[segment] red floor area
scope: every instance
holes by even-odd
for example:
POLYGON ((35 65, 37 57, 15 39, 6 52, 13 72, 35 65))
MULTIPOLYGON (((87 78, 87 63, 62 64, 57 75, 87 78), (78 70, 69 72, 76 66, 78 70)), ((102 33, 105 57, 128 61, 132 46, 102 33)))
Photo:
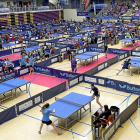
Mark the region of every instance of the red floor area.
POLYGON ((77 68, 77 73, 83 73, 89 70, 102 63, 108 60, 109 59, 111 59, 117 56, 118 55, 112 54, 108 54, 108 59, 105 58, 105 56, 99 58, 98 61, 94 61, 93 63, 89 63, 89 64, 85 66, 86 65, 81 66, 77 68))
POLYGON ((137 42, 136 42, 134 47, 131 45, 132 46, 128 45, 128 46, 121 48, 124 50, 132 50, 132 49, 137 47, 140 46, 140 41, 139 41, 137 42))
POLYGON ((8 58, 12 61, 19 60, 20 56, 20 53, 16 53, 14 54, 9 55, 1 57, 0 58, 1 59, 7 59, 8 58))
MULTIPOLYGON (((19 78, 23 79, 24 77, 24 80, 32 81, 33 84, 35 84, 47 87, 51 88, 60 84, 61 83, 61 79, 57 78, 58 77, 53 77, 45 75, 41 75, 40 73, 40 75, 37 73, 36 73, 29 75, 30 74, 25 75, 22 77, 19 78)), ((62 82, 67 81, 66 79, 62 79, 62 82)))

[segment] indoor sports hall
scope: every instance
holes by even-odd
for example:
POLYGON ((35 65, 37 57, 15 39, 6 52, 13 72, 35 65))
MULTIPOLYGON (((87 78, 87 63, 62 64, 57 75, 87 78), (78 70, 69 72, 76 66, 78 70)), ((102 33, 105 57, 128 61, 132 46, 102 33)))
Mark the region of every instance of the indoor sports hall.
POLYGON ((140 84, 139 80, 140 72, 140 5, 139 1, 111 0, 113 1, 101 0, 20 0, 0 1, 0 131, 0 140, 67 140, 133 140, 131 139, 140 140, 140 121, 139 117, 140 113, 139 109, 140 105, 140 84))

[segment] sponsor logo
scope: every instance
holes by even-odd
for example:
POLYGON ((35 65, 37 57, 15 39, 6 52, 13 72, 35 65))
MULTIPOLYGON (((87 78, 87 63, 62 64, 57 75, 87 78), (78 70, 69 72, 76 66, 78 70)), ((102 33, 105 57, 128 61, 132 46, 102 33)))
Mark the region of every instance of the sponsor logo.
POLYGON ((33 101, 31 100, 27 102, 25 102, 25 103, 20 105, 19 107, 19 111, 22 111, 32 106, 33 106, 33 101))
POLYGON ((58 60, 57 56, 56 58, 51 59, 51 63, 57 62, 58 60))
POLYGON ((83 50, 78 50, 78 54, 83 53, 83 50))
POLYGON ((51 43, 46 42, 46 45, 51 45, 51 43))
POLYGON ((29 72, 29 70, 30 69, 26 68, 22 70, 20 70, 20 75, 21 75, 25 74, 29 72))
POLYGON ((67 77, 72 78, 76 76, 71 74, 65 73, 60 72, 60 75, 64 77, 67 77))
POLYGON ((105 81, 102 79, 98 79, 98 83, 102 85, 104 85, 105 81))
POLYGON ((35 65, 34 69, 37 71, 44 73, 50 73, 50 70, 46 68, 36 67, 35 65))
POLYGON ((13 49, 14 53, 22 51, 21 50, 21 48, 16 48, 18 49, 13 49))
POLYGON ((65 52, 66 50, 66 48, 63 48, 62 50, 61 48, 61 52, 65 52))
POLYGON ((113 54, 114 53, 122 54, 126 52, 126 51, 117 50, 113 50, 113 54))
POLYGON ((119 58, 120 60, 125 58, 124 54, 123 56, 122 54, 119 58))
POLYGON ((31 38, 31 40, 35 40, 35 36, 34 38, 31 38))
POLYGON ((136 86, 127 85, 123 85, 119 84, 119 87, 123 89, 127 89, 129 91, 140 92, 140 88, 134 87, 136 86))
POLYGON ((92 51, 104 52, 104 49, 102 48, 91 48, 91 52, 92 51))
POLYGON ((79 82, 83 81, 83 76, 80 76, 79 78, 79 82))
POLYGON ((104 43, 100 43, 99 45, 98 43, 98 47, 103 47, 104 45, 104 43))
POLYGON ((90 82, 97 83, 97 79, 95 78, 85 76, 85 81, 90 82))
POLYGON ((140 56, 140 52, 132 52, 132 55, 140 56))
POLYGON ((114 85, 115 85, 114 81, 109 80, 108 82, 107 80, 107 84, 114 85))
POLYGON ((78 78, 75 79, 71 81, 70 82, 70 86, 72 86, 78 83, 78 78))
POLYGON ((98 70, 101 70, 105 68, 104 64, 103 64, 99 66, 98 65, 98 70))
POLYGON ((2 67, 0 67, 0 71, 2 71, 2 67))
POLYGON ((11 79, 16 76, 15 72, 8 74, 2 76, 2 80, 4 80, 4 81, 8 79, 11 79))

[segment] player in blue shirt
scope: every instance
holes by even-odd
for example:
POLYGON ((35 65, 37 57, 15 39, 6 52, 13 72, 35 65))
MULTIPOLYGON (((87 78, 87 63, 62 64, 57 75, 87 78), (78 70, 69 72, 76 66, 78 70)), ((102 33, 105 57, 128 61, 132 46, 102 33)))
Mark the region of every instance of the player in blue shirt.
POLYGON ((40 131, 39 129, 38 133, 41 134, 41 132, 43 125, 44 124, 53 126, 53 127, 57 133, 58 135, 62 134, 62 131, 58 131, 55 125, 49 118, 50 113, 55 113, 55 110, 49 109, 49 105, 50 106, 47 102, 41 109, 41 111, 43 115, 42 122, 40 126, 40 131))
POLYGON ((131 59, 126 60, 128 61, 124 61, 122 69, 115 75, 118 75, 122 70, 127 69, 128 69, 131 75, 132 76, 133 76, 131 72, 130 65, 134 65, 132 64, 131 63, 131 59))
POLYGON ((94 83, 91 84, 91 89, 90 93, 92 93, 92 90, 94 92, 92 96, 92 97, 96 97, 96 101, 100 106, 102 109, 103 107, 99 101, 100 95, 100 93, 97 87, 94 86, 94 83))
POLYGON ((30 71, 30 75, 32 71, 32 74, 34 74, 34 66, 35 58, 34 60, 33 55, 31 55, 31 58, 29 58, 30 71))
POLYGON ((71 61, 71 64, 72 72, 75 72, 76 74, 77 68, 77 62, 74 57, 73 57, 71 61))
POLYGON ((26 67, 26 60, 23 54, 22 56, 19 60, 20 66, 21 68, 26 67))
POLYGON ((13 66, 12 61, 11 62, 9 58, 7 58, 7 62, 6 62, 9 73, 11 69, 13 72, 14 70, 13 66))

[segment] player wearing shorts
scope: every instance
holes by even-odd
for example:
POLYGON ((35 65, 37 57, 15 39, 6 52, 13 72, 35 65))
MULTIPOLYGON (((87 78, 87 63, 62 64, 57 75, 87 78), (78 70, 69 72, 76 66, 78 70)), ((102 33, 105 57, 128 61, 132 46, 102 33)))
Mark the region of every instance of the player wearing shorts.
POLYGON ((21 68, 26 67, 26 60, 23 54, 22 56, 19 60, 20 66, 21 68))
POLYGON ((133 76, 131 72, 130 65, 133 65, 131 63, 131 59, 126 60, 128 61, 124 61, 122 69, 116 74, 118 75, 122 70, 127 69, 128 69, 131 75, 132 76, 133 76))
POLYGON ((77 70, 77 62, 74 57, 73 57, 71 61, 71 64, 72 72, 75 72, 76 74, 77 70))
POLYGON ((104 49, 105 54, 106 58, 105 56, 106 59, 107 57, 108 53, 107 55, 108 49, 108 47, 106 43, 105 42, 104 49))
POLYGON ((99 101, 100 95, 100 93, 97 87, 94 86, 94 83, 91 84, 91 89, 90 93, 93 91, 94 92, 92 96, 92 97, 96 97, 96 102, 100 105, 101 109, 103 107, 99 101))
POLYGON ((52 126, 58 135, 62 134, 62 131, 58 131, 55 125, 49 118, 50 113, 55 113, 55 110, 49 109, 49 105, 50 106, 47 102, 41 109, 41 111, 43 115, 42 122, 40 126, 40 131, 39 129, 38 133, 41 134, 41 129, 42 131, 43 124, 50 125, 52 126))
POLYGON ((43 55, 43 50, 41 45, 39 52, 41 62, 42 61, 43 55))
POLYGON ((132 44, 134 48, 135 45, 135 38, 132 38, 132 44))
POLYGON ((34 60, 33 55, 32 54, 30 60, 29 58, 30 71, 30 75, 32 71, 32 74, 34 74, 34 66, 35 58, 34 60))

